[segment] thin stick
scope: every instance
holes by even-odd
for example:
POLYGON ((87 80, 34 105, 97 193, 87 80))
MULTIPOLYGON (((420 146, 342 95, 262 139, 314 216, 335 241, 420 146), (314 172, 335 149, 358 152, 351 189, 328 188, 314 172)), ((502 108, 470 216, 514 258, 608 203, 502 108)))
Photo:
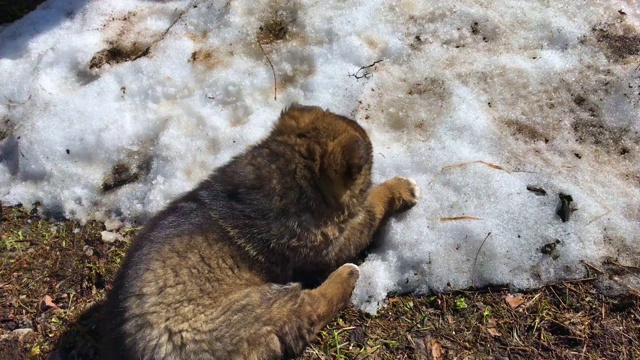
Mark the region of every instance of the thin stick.
POLYGON ((491 232, 489 232, 481 244, 477 252, 474 260, 472 273, 473 287, 476 288, 476 274, 475 274, 477 259, 480 252, 483 246, 491 234, 491 232))
POLYGON ((594 270, 600 274, 604 274, 606 273, 602 270, 596 267, 596 266, 591 264, 585 260, 580 261, 586 266, 594 270))
POLYGON ((469 220, 483 220, 481 219, 476 217, 470 216, 458 216, 456 217, 441 217, 440 216, 439 221, 444 222, 454 221, 469 220))
POLYGON ((147 47, 138 52, 130 61, 134 61, 138 59, 148 55, 153 47, 159 43, 160 41, 164 39, 169 32, 174 26, 182 17, 191 6, 192 2, 187 9, 181 11, 163 33, 160 37, 152 41, 152 43, 147 47))
POLYGON ((446 171, 463 167, 474 164, 481 164, 493 169, 504 171, 510 174, 512 171, 506 169, 501 166, 488 162, 480 160, 465 162, 446 166, 442 168, 437 172, 429 183, 429 187, 435 182, 436 178, 446 171))
POLYGON ((600 269, 584 260, 580 261, 588 267, 603 275, 609 275, 609 279, 618 284, 626 288, 633 294, 639 297, 640 297, 640 290, 637 289, 629 285, 628 285, 622 280, 616 276, 612 276, 610 275, 605 271, 600 269))
POLYGON ((363 78, 367 79, 371 77, 373 75, 372 74, 366 71, 361 75, 357 75, 361 72, 360 71, 374 67, 377 64, 383 61, 383 59, 375 61, 374 61, 371 65, 362 66, 353 74, 348 74, 349 77, 353 77, 357 80, 363 78))
POLYGON ((273 65, 271 61, 267 55, 260 41, 261 40, 258 40, 258 44, 262 52, 269 64, 271 68, 273 74, 274 82, 274 100, 277 100, 277 83, 275 70, 273 65))

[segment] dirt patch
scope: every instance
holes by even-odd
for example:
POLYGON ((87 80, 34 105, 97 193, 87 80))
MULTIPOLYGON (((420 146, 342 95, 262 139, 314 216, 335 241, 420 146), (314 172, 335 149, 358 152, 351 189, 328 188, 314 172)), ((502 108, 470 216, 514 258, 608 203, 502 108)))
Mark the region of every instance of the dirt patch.
POLYGON ((4 126, 10 124, 10 120, 7 118, 0 120, 0 142, 7 138, 10 134, 10 131, 4 126))
POLYGON ((631 56, 640 55, 640 34, 636 28, 626 23, 617 23, 615 24, 604 24, 596 26, 592 29, 596 42, 605 50, 605 54, 611 61, 620 62, 631 56))
MULTIPOLYGON (((489 288, 476 291, 459 291, 430 296, 390 296, 385 307, 375 317, 351 307, 343 310, 333 322, 323 329, 318 338, 300 359, 473 359, 500 358, 520 359, 533 358, 576 358, 576 353, 586 359, 640 359, 640 301, 634 296, 605 297, 596 289, 596 276, 577 281, 563 283, 526 293, 511 295, 507 288, 489 288)), ((1 207, 0 282, 0 353, 7 359, 100 359, 97 345, 101 337, 97 324, 100 315, 101 303, 128 246, 128 241, 102 242, 100 232, 106 229, 102 223, 90 222, 84 225, 71 221, 55 222, 44 219, 20 207, 1 207), (48 295, 54 307, 42 306, 42 301, 48 295)), ((137 229, 119 229, 119 233, 129 240, 137 229)))
POLYGON ((623 156, 628 154, 630 150, 623 145, 625 139, 630 133, 630 129, 626 127, 619 127, 621 128, 612 127, 606 124, 602 120, 595 118, 597 119, 577 119, 572 123, 572 128, 579 143, 585 143, 611 150, 615 153, 623 156))
POLYGON ((139 180, 148 174, 151 168, 151 159, 149 158, 142 162, 133 166, 133 167, 126 163, 119 163, 113 166, 111 172, 103 181, 101 188, 103 192, 109 192, 125 185, 139 180))
POLYGON ((210 49, 200 49, 193 52, 190 57, 189 62, 195 65, 201 66, 206 68, 210 70, 211 69, 217 68, 226 64, 226 60, 221 56, 220 52, 215 51, 210 49))
POLYGON ((264 44, 268 44, 285 39, 289 31, 289 23, 282 19, 280 19, 276 16, 268 20, 263 25, 259 27, 257 36, 259 41, 264 44))
POLYGON ((115 34, 114 39, 108 42, 108 47, 95 53, 88 65, 89 70, 94 70, 99 69, 105 65, 113 65, 124 62, 133 61, 144 56, 148 55, 152 42, 148 39, 141 41, 130 40, 136 36, 134 29, 136 22, 141 21, 139 13, 134 12, 130 12, 121 17, 110 19, 103 27, 104 31, 111 29, 115 34))
POLYGON ((501 121, 501 123, 509 134, 513 137, 519 140, 524 141, 541 142, 548 143, 550 140, 550 136, 541 130, 532 125, 525 122, 514 119, 508 119, 501 121))
POLYGON ((431 77, 426 77, 422 81, 412 84, 407 92, 408 95, 413 95, 420 96, 425 95, 437 98, 437 100, 442 101, 446 100, 447 96, 449 95, 445 81, 439 78, 431 77))
POLYGON ((488 42, 492 40, 496 35, 494 29, 486 25, 488 24, 477 22, 479 21, 475 21, 470 25, 471 35, 481 38, 483 42, 488 42))
POLYGON ((139 46, 135 44, 132 46, 124 46, 118 44, 106 49, 101 50, 94 54, 89 63, 89 69, 91 70, 100 68, 106 64, 112 65, 129 61, 133 61, 149 54, 150 46, 139 46))
MULTIPOLYGON (((632 131, 630 124, 615 124, 604 115, 602 109, 600 94, 577 93, 572 95, 573 105, 572 113, 574 118, 570 125, 577 143, 589 145, 602 150, 609 156, 613 156, 626 161, 634 158, 640 137, 632 131)), ((612 85, 607 83, 602 85, 611 87, 612 85)))
POLYGON ((130 61, 134 61, 142 57, 149 55, 152 47, 157 43, 163 39, 180 18, 184 15, 184 11, 173 14, 173 22, 165 29, 152 29, 144 26, 144 22, 149 18, 160 15, 152 10, 147 13, 130 12, 119 18, 113 18, 108 21, 102 26, 103 32, 112 34, 111 39, 108 43, 108 47, 95 53, 88 65, 88 69, 95 71, 107 64, 112 65, 130 61))
POLYGON ((101 223, 89 222, 84 225, 70 221, 55 222, 46 220, 38 216, 36 211, 29 212, 20 207, 2 207, 0 242, 0 316, 0 351, 3 359, 42 359, 53 349, 58 338, 69 329, 83 311, 94 302, 102 298, 124 253, 127 242, 103 243, 99 232, 105 229, 101 223), (48 297, 49 303, 44 302, 48 297))
POLYGON ((269 6, 270 13, 263 18, 256 34, 257 39, 261 44, 265 45, 281 41, 286 41, 298 36, 296 31, 297 25, 298 9, 299 5, 294 2, 286 1, 272 1, 269 6))

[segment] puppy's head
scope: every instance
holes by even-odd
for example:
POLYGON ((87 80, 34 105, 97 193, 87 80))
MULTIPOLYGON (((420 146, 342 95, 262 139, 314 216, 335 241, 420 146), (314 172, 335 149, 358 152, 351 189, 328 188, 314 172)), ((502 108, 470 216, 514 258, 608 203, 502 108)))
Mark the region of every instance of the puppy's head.
POLYGON ((340 203, 350 201, 352 197, 363 197, 371 185, 372 153, 372 146, 369 138, 363 128, 355 121, 343 116, 332 113, 316 107, 293 104, 283 112, 271 135, 293 146, 301 160, 306 163, 313 172, 324 191, 328 191, 340 203))

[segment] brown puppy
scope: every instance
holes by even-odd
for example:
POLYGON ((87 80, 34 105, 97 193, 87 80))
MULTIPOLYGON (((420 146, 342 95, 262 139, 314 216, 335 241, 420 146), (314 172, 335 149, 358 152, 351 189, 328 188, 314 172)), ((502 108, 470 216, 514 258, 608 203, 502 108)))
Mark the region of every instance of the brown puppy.
POLYGON ((416 203, 418 188, 411 179, 395 178, 371 189, 372 146, 365 131, 354 121, 318 108, 293 105, 283 113, 269 136, 220 168, 193 190, 175 201, 151 220, 130 248, 107 300, 104 326, 105 356, 112 359, 279 359, 299 355, 314 337, 349 300, 359 274, 358 266, 344 263, 352 260, 369 245, 373 234, 388 216, 411 207, 416 203), (308 290, 291 281, 296 274, 326 274, 332 272, 318 288, 308 290))

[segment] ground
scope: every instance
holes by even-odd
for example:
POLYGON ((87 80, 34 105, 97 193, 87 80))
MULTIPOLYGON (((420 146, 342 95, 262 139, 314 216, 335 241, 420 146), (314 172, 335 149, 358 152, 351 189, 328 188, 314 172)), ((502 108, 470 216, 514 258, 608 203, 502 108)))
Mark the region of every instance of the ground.
MULTIPOLYGON (((640 359, 640 307, 638 295, 607 297, 598 292, 595 277, 557 284, 526 293, 513 294, 507 288, 490 288, 472 291, 460 291, 424 296, 404 295, 390 297, 387 305, 374 317, 349 306, 321 333, 318 340, 307 351, 301 359, 515 359, 524 358, 547 359, 640 359)), ((116 224, 107 224, 118 229, 105 233, 105 223, 91 222, 84 225, 68 220, 61 221, 47 220, 21 207, 3 207, 0 221, 0 353, 3 359, 94 359, 100 357, 96 346, 100 335, 95 327, 100 305, 129 244, 138 229, 116 224)))
MULTIPOLYGON (((507 288, 489 288, 424 296, 404 295, 390 297, 386 306, 375 317, 351 307, 346 309, 325 329, 301 359, 635 359, 640 359, 640 308, 638 295, 607 297, 599 293, 595 277, 561 283, 524 293, 514 294, 507 288)), ((99 359, 97 345, 100 335, 95 326, 102 302, 127 247, 138 229, 125 226, 103 234, 105 223, 91 222, 83 225, 70 220, 58 221, 40 218, 35 211, 28 211, 21 207, 2 207, 0 218, 0 359, 99 359)), ((0 1, 0 24, 13 21, 37 6, 43 0, 30 0, 19 3, 0 1)), ((268 30, 279 36, 281 29, 275 22, 268 30)))

